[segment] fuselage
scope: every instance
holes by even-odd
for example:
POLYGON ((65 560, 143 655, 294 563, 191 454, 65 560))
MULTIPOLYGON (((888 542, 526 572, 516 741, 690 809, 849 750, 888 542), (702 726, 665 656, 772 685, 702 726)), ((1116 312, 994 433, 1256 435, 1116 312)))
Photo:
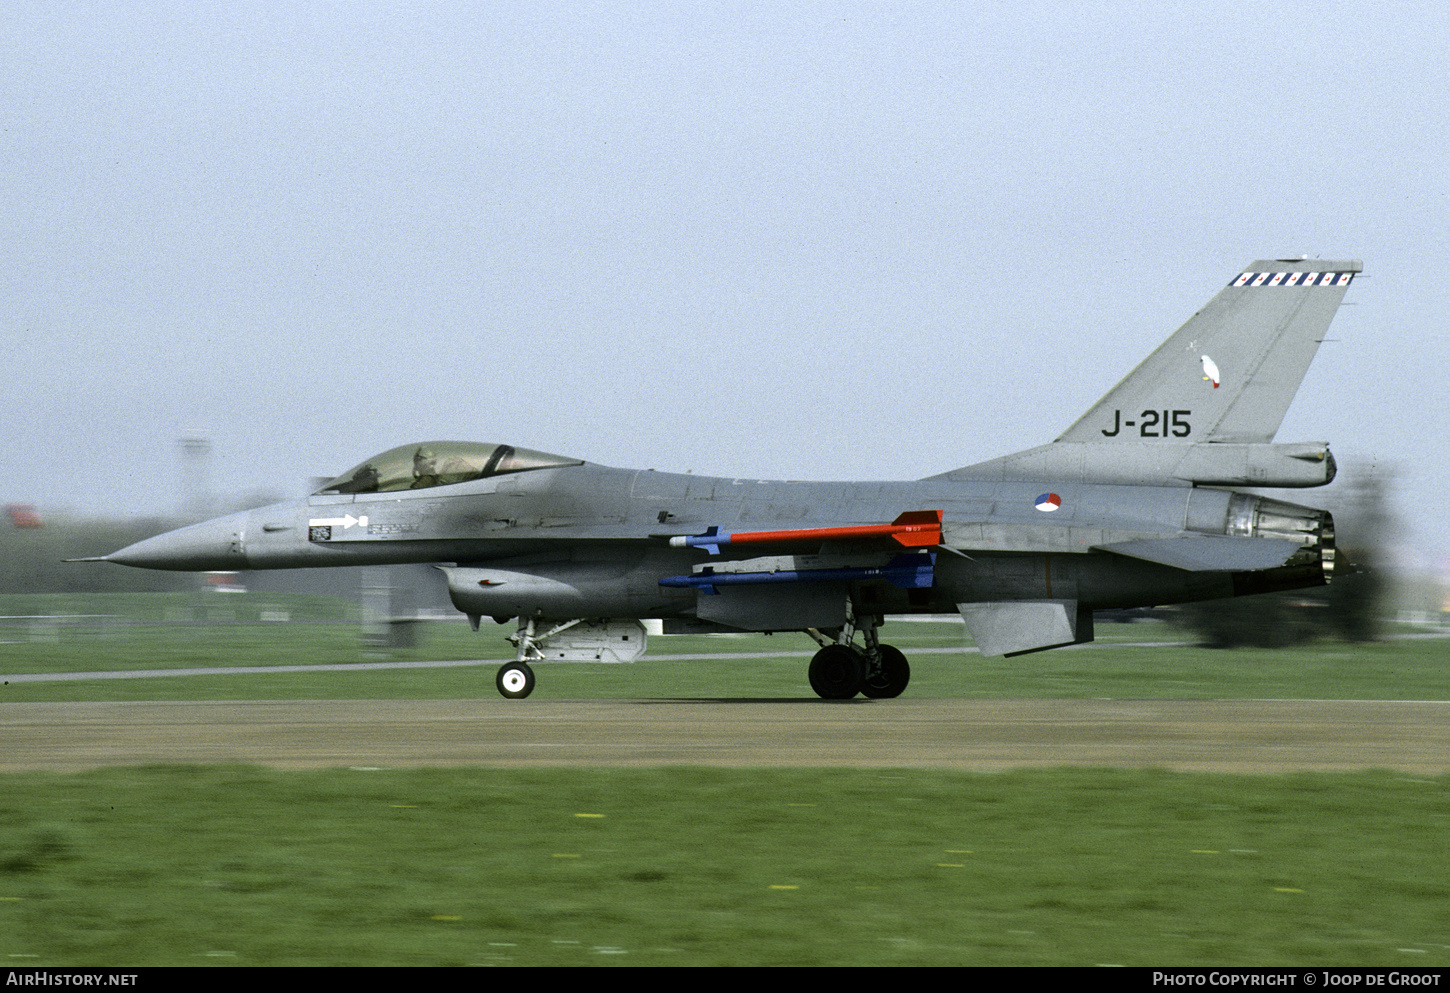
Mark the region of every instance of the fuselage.
MULTIPOLYGON (((1142 538, 1255 535, 1243 502, 1263 499, 1214 488, 931 479, 905 482, 798 482, 739 479, 621 469, 582 462, 414 490, 321 494, 219 518, 140 542, 106 558, 122 564, 180 570, 234 570, 421 563, 446 565, 456 605, 470 614, 659 617, 693 616, 708 592, 665 587, 660 580, 747 556, 670 546, 671 536, 749 529, 805 530, 891 521, 904 511, 941 510, 944 538, 928 587, 903 589, 886 581, 847 584, 876 613, 955 611, 960 603, 987 600, 1073 599, 1092 609, 1158 604, 1235 595, 1250 581, 1267 590, 1323 582, 1311 559, 1249 578, 1233 571, 1188 571, 1094 550, 1097 546, 1142 538)), ((775 551, 866 564, 882 559, 879 543, 813 541, 775 551)))

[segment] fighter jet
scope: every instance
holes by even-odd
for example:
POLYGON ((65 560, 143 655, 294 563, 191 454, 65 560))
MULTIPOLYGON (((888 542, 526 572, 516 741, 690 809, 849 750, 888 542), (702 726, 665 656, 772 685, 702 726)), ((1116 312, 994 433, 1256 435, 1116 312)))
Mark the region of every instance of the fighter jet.
POLYGON ((549 660, 634 661, 646 648, 646 619, 665 632, 803 632, 820 644, 807 669, 811 688, 825 699, 898 697, 911 674, 904 654, 878 638, 890 615, 960 613, 983 656, 1010 656, 1092 641, 1094 612, 1325 585, 1333 572, 1336 539, 1330 513, 1235 489, 1322 486, 1334 479, 1335 463, 1325 442, 1274 443, 1274 435, 1361 262, 1293 259, 1255 261, 1052 443, 919 480, 903 482, 780 482, 615 468, 505 444, 437 441, 401 445, 359 463, 303 499, 223 517, 144 540, 99 559, 128 566, 175 570, 238 570, 433 562, 445 574, 452 602, 478 628, 481 617, 515 623, 516 658, 497 671, 497 689, 507 698, 527 698, 536 683, 531 664, 549 660))

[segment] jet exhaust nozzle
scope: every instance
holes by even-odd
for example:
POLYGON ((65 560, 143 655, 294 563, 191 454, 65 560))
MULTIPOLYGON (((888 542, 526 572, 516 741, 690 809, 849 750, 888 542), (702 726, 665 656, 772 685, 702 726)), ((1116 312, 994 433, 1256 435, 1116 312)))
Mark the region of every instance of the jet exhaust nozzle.
POLYGON ((1301 547, 1280 568, 1262 573, 1244 573, 1244 582, 1254 585, 1264 584, 1263 588, 1246 591, 1259 592, 1329 584, 1334 572, 1336 556, 1335 528, 1332 515, 1326 511, 1264 497, 1236 493, 1230 503, 1227 534, 1292 541, 1301 547))

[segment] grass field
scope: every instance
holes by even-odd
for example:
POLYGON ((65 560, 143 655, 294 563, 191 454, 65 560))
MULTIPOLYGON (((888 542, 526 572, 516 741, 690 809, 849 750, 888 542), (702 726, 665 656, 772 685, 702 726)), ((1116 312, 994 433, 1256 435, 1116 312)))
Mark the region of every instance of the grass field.
MULTIPOLYGON (((0 955, 9 965, 530 964, 1379 965, 1450 966, 1450 777, 1418 778, 1385 772, 1257 777, 1115 770, 1027 770, 998 774, 871 769, 344 769, 293 773, 240 767, 179 766, 0 776, 0 955)), ((1144 647, 1109 644, 1007 660, 925 650, 961 646, 960 625, 891 623, 884 634, 914 661, 910 696, 1029 698, 1033 697, 1449 699, 1450 643, 1440 639, 1234 652, 1196 649, 1163 625, 1102 626, 1103 642, 1178 642, 1144 647)), ((335 602, 271 604, 296 624, 203 624, 191 601, 143 600, 151 624, 90 623, 36 630, 22 625, 0 651, 2 674, 363 662, 357 626, 335 602)), ((632 665, 545 665, 529 704, 568 697, 806 697, 805 656, 667 661, 657 656, 700 652, 810 652, 799 637, 651 640, 652 656, 632 665)), ((5 683, 0 700, 409 698, 492 696, 492 666, 5 683)), ((387 660, 507 657, 498 630, 475 636, 460 624, 434 624, 418 648, 386 654, 387 660)), ((3 614, 129 613, 126 603, 84 606, 0 603, 3 614)))
POLYGON ((337 770, 309 773, 222 767, 160 767, 63 775, 6 776, 0 821, 0 952, 10 964, 118 965, 223 964, 1095 965, 1276 964, 1439 966, 1450 964, 1446 782, 1379 773, 1327 776, 1240 777, 1101 770, 1026 771, 995 775, 873 770, 337 770))

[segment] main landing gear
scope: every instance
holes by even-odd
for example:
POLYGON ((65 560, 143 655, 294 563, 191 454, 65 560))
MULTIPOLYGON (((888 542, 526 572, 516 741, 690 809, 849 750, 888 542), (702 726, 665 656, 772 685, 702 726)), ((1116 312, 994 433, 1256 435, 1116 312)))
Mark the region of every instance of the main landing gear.
POLYGON ((904 655, 895 647, 878 643, 877 635, 878 616, 868 615, 862 628, 864 649, 852 645, 857 622, 853 608, 848 604, 847 623, 842 629, 824 632, 809 628, 807 633, 824 647, 810 661, 808 675, 813 690, 823 699, 851 699, 859 693, 869 698, 893 698, 899 696, 910 682, 910 667, 904 655))

